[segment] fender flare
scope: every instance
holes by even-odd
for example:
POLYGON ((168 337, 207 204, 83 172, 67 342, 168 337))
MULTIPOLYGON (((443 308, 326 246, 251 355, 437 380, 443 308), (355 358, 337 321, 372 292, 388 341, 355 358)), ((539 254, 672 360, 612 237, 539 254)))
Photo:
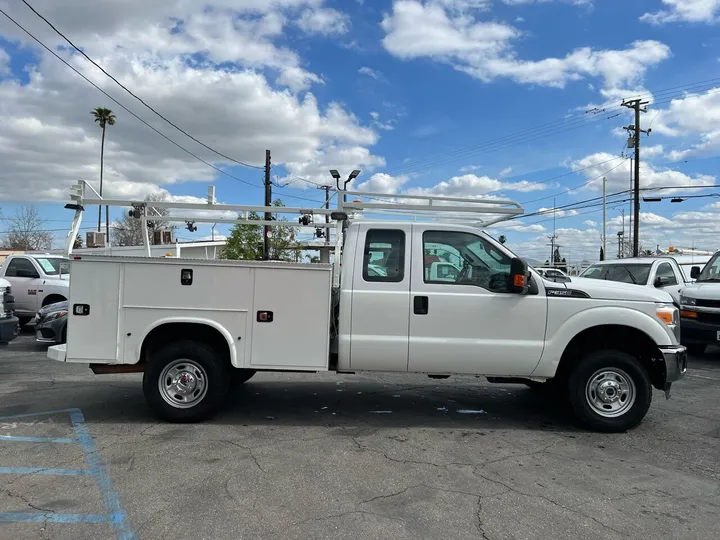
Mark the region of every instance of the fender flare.
POLYGON ((673 338, 670 329, 666 329, 662 323, 646 313, 630 308, 618 306, 608 306, 589 309, 577 313, 569 318, 546 340, 546 344, 540 361, 531 376, 544 377, 554 377, 563 354, 572 340, 583 331, 602 326, 625 326, 642 332, 659 347, 674 346, 673 338))
POLYGON ((237 353, 234 341, 230 333, 221 325, 214 320, 197 317, 174 317, 167 317, 157 320, 145 330, 142 338, 136 346, 135 356, 140 362, 142 348, 149 334, 154 330, 164 325, 178 323, 204 325, 212 328, 218 331, 224 337, 229 349, 230 361, 233 366, 237 367, 237 353))

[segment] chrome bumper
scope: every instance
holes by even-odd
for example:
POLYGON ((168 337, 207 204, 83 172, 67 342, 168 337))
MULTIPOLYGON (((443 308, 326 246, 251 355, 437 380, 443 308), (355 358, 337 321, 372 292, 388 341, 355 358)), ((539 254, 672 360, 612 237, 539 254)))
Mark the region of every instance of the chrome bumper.
POLYGON ((666 374, 664 388, 666 398, 670 398, 670 389, 672 383, 683 378, 687 370, 687 351, 685 346, 678 346, 661 349, 663 355, 665 366, 665 372, 666 374))

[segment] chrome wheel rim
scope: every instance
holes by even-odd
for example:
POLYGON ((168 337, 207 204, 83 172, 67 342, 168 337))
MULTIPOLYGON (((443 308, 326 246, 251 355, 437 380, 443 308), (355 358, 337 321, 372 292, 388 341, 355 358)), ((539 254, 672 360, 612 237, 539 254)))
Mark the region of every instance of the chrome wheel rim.
POLYGON ((613 418, 625 414, 634 404, 636 397, 636 389, 633 379, 623 370, 616 368, 599 370, 590 377, 586 386, 586 400, 595 413, 606 418, 613 418))
POLYGON ((163 399, 171 406, 183 409, 195 406, 204 398, 207 392, 207 375, 205 369, 195 361, 186 359, 179 359, 170 363, 164 368, 158 381, 159 392, 163 399))

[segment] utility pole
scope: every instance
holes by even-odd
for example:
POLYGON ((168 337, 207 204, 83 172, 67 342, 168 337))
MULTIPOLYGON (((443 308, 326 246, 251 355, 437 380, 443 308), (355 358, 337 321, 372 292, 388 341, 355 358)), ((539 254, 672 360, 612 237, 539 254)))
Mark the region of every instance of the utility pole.
MULTIPOLYGON (((265 206, 268 207, 272 205, 271 162, 271 151, 266 149, 265 162, 265 174, 264 178, 265 196, 265 206)), ((270 238, 271 230, 270 226, 266 224, 264 227, 263 260, 270 260, 270 238)), ((272 213, 266 210, 264 218, 265 221, 270 221, 272 218, 272 213)))
MULTIPOLYGON (((329 248, 325 248, 320 250, 320 263, 330 263, 329 252, 329 248)), ((329 209, 330 195, 330 186, 320 186, 317 188, 325 190, 325 209, 329 209)), ((329 228, 325 228, 325 245, 329 247, 330 241, 329 236, 330 232, 329 228)), ((325 224, 329 223, 329 214, 325 214, 325 224)))
POLYGON ((607 178, 603 177, 602 189, 603 197, 603 215, 602 238, 602 245, 603 257, 607 257, 606 232, 606 179, 607 178))
POLYGON ((650 102, 639 99, 632 99, 634 100, 623 101, 621 105, 634 110, 635 114, 635 124, 624 128, 629 132, 632 131, 634 139, 634 183, 634 190, 633 197, 634 201, 633 244, 633 256, 637 257, 639 253, 639 230, 640 196, 639 190, 640 180, 640 133, 650 134, 651 130, 642 130, 640 127, 640 112, 647 112, 647 108, 643 106, 650 102))
POLYGON ((548 237, 550 241, 551 253, 549 260, 550 266, 554 267, 555 263, 555 249, 562 246, 556 244, 557 236, 555 232, 556 230, 556 201, 553 197, 553 235, 548 237))

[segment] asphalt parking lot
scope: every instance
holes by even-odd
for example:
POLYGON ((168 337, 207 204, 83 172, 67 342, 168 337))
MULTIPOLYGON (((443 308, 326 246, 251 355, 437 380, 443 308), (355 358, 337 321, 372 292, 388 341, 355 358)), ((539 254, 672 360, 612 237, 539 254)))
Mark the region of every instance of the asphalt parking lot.
POLYGON ((604 435, 576 430, 565 412, 524 387, 492 385, 471 377, 436 381, 420 376, 403 376, 259 374, 235 392, 223 413, 207 424, 173 425, 155 421, 144 404, 139 375, 94 376, 85 366, 59 364, 46 359, 44 350, 27 332, 0 352, 0 538, 103 539, 107 538, 240 539, 535 539, 720 538, 720 348, 692 360, 687 378, 674 387, 671 401, 656 391, 651 409, 642 426, 626 434, 604 435))

